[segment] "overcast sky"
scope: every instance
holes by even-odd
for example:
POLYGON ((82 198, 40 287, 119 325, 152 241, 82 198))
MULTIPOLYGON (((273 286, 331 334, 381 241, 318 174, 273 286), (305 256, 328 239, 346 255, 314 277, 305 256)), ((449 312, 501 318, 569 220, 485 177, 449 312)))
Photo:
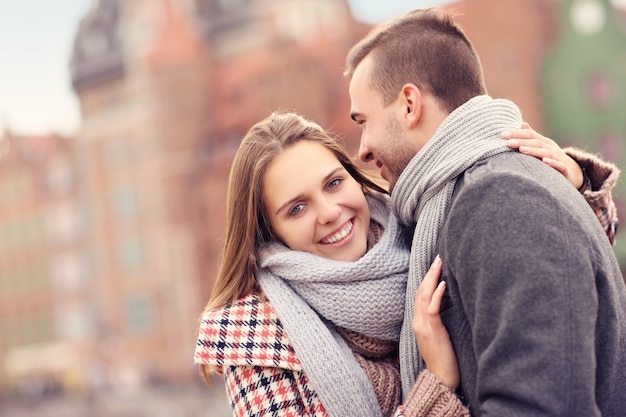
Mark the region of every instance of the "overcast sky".
POLYGON ((412 9, 428 7, 449 2, 449 0, 360 0, 349 0, 356 18, 369 23, 376 23, 402 14, 412 9))
POLYGON ((73 39, 79 20, 90 7, 91 0, 0 0, 0 130, 5 121, 11 129, 21 133, 46 133, 52 131, 63 133, 73 133, 79 125, 79 112, 77 100, 71 90, 68 72, 69 59, 73 39))
MULTIPOLYGON (((15 132, 33 134, 55 132, 74 135, 80 125, 79 104, 71 89, 68 68, 74 38, 80 18, 89 10, 94 0, 0 0, 0 133, 6 123, 15 132)), ((375 23, 403 13, 414 8, 426 7, 448 2, 444 0, 348 0, 357 19, 370 23, 375 23)), ((615 3, 626 4, 626 0, 611 0, 615 3)))
MULTIPOLYGON (((74 134, 80 125, 79 104, 71 89, 68 68, 73 41, 79 20, 91 8, 92 0, 0 0, 0 133, 5 124, 18 133, 41 133, 56 132, 67 134, 74 134)), ((434 1, 368 0, 350 0, 353 11, 360 20, 373 22, 403 13, 410 8, 421 7, 434 1)))

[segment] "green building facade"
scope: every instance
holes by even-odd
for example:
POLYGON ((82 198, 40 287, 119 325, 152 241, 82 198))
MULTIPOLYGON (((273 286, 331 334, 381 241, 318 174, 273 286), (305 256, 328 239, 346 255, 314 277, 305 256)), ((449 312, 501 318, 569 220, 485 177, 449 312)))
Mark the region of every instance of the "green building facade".
MULTIPOLYGON (((540 86, 547 134, 563 146, 572 145, 599 154, 618 165, 623 171, 626 164, 626 33, 624 21, 614 8, 610 0, 562 0, 561 30, 556 41, 546 56, 540 78, 540 86)), ((626 220, 626 178, 622 177, 618 182, 614 194, 619 214, 626 220)), ((615 249, 623 270, 626 270, 626 232, 619 230, 617 236, 615 249)))

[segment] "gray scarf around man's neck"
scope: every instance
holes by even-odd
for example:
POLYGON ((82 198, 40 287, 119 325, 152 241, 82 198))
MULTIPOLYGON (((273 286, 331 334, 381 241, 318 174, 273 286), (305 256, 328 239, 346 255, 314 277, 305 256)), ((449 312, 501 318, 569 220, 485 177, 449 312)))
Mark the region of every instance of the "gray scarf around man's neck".
POLYGON ((355 262, 335 261, 308 253, 293 251, 278 243, 265 244, 259 252, 260 265, 258 279, 261 288, 270 301, 282 323, 308 378, 329 415, 334 417, 353 416, 380 416, 381 412, 375 393, 367 375, 356 361, 346 343, 335 330, 336 325, 365 335, 388 340, 399 340, 404 312, 404 298, 409 259, 406 238, 389 208, 389 196, 378 195, 368 196, 371 219, 383 226, 384 232, 379 241, 361 258, 355 262))
POLYGON ((467 169, 478 161, 509 150, 506 141, 501 138, 501 133, 506 130, 519 129, 522 121, 519 109, 512 102, 483 95, 472 98, 452 112, 443 122, 434 135, 410 162, 399 178, 392 192, 392 210, 404 226, 415 225, 411 253, 405 305, 405 315, 400 340, 400 357, 403 392, 405 399, 424 365, 418 350, 412 327, 415 293, 436 255, 440 231, 445 221, 457 178, 467 169))

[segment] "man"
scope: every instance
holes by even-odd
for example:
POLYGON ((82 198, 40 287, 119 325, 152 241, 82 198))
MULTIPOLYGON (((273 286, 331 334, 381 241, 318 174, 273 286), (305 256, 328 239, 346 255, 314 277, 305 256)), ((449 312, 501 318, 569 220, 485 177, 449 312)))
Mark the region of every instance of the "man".
POLYGON ((438 252, 444 263, 442 275, 448 289, 441 308, 441 317, 449 332, 458 359, 461 376, 459 393, 474 415, 513 416, 619 416, 626 410, 626 291, 615 255, 598 221, 581 195, 560 175, 540 161, 510 150, 501 138, 501 132, 518 128, 522 120, 519 110, 512 102, 487 97, 479 58, 461 29, 441 9, 417 10, 379 26, 349 51, 346 74, 350 79, 351 117, 363 128, 359 153, 362 161, 374 161, 382 176, 391 183, 393 212, 404 225, 414 227, 404 329, 400 352, 403 388, 408 393, 422 364, 411 330, 414 291, 438 252))

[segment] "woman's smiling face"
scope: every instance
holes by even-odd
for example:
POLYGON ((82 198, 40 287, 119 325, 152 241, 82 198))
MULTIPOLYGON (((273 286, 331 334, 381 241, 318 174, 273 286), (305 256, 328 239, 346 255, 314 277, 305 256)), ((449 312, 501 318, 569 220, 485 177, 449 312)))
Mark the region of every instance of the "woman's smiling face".
POLYGON ((274 158, 267 168, 263 181, 263 199, 273 232, 285 244, 293 250, 309 252, 329 259, 347 261, 355 261, 364 255, 367 249, 367 237, 370 219, 368 206, 361 185, 347 172, 333 153, 322 145, 305 139, 293 145, 274 158))

